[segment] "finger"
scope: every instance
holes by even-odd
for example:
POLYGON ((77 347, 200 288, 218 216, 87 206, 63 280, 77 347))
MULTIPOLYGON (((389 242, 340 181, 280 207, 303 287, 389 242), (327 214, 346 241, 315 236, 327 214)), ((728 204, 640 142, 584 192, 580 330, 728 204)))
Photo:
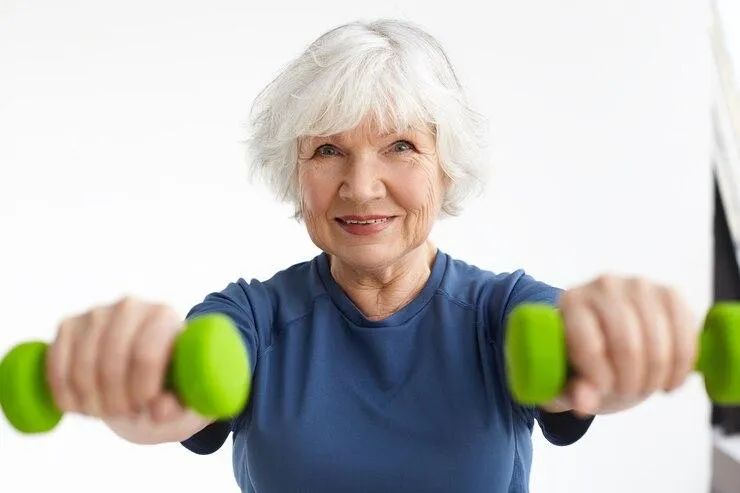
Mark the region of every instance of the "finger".
POLYGON ((75 340, 75 335, 82 322, 82 317, 78 316, 66 319, 60 325, 55 339, 48 349, 46 357, 46 378, 55 404, 62 412, 81 412, 81 407, 72 382, 71 369, 71 362, 75 340))
POLYGON ((97 417, 102 415, 101 392, 97 377, 98 373, 97 369, 100 351, 100 341, 107 326, 108 312, 106 308, 95 308, 86 314, 82 328, 76 332, 72 365, 72 382, 81 408, 81 412, 90 416, 97 417))
POLYGON ((167 392, 156 396, 149 404, 149 413, 152 421, 156 423, 164 423, 173 421, 182 417, 187 411, 180 403, 177 398, 173 393, 167 392))
POLYGON ((172 311, 166 307, 159 307, 153 309, 142 324, 134 339, 132 348, 129 378, 129 394, 133 404, 137 408, 145 407, 155 397, 163 392, 164 380, 168 367, 173 344, 179 327, 179 321, 172 311))
POLYGON ((644 280, 639 279, 632 282, 628 294, 636 311, 643 338, 645 361, 645 373, 639 388, 640 396, 646 396, 665 387, 673 366, 672 355, 673 347, 671 323, 665 309, 665 305, 657 289, 644 280))
POLYGON ((120 415, 137 413, 129 397, 129 390, 127 384, 127 377, 131 360, 131 348, 138 329, 142 321, 143 314, 135 301, 126 297, 114 306, 109 328, 102 337, 100 342, 101 352, 104 356, 100 364, 100 385, 104 389, 102 406, 106 415, 120 415))
POLYGON ((597 414, 603 402, 603 397, 601 391, 591 382, 582 378, 576 377, 568 381, 566 388, 558 398, 549 404, 546 408, 559 409, 568 409, 579 417, 582 418, 597 414))
POLYGON ((581 379, 574 379, 569 386, 569 398, 572 404, 573 411, 577 413, 582 418, 597 414, 602 402, 602 394, 597 387, 587 380, 581 379))
POLYGON ((599 280, 599 288, 596 294, 591 297, 591 303, 598 318, 606 341, 607 352, 612 365, 615 377, 615 387, 618 393, 625 395, 638 395, 645 371, 644 344, 640 322, 636 314, 636 310, 629 301, 618 280, 606 277, 599 280))
POLYGON ((607 357, 606 342, 601 331, 599 321, 583 292, 578 290, 565 292, 560 299, 560 306, 566 331, 566 341, 568 349, 569 361, 577 376, 593 383, 604 393, 608 393, 612 388, 614 380, 613 372, 607 357))
POLYGON ((669 289, 663 291, 663 299, 670 322, 670 326, 674 331, 672 339, 673 345, 673 354, 672 369, 667 379, 665 390, 671 391, 681 386, 687 377, 693 370, 697 356, 698 342, 698 335, 695 328, 695 319, 688 307, 675 290, 669 289))

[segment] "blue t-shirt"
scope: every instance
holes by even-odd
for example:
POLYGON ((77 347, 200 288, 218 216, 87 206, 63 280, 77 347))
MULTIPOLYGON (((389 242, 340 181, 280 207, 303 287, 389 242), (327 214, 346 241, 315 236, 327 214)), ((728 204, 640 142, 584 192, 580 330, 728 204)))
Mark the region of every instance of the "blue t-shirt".
POLYGON ((568 445, 582 437, 593 420, 582 420, 569 413, 550 414, 516 404, 511 398, 506 383, 502 344, 506 316, 517 303, 532 301, 555 303, 561 290, 538 281, 521 271, 497 275, 453 258, 438 249, 427 284, 411 303, 382 321, 367 320, 331 276, 328 256, 322 253, 310 261, 294 265, 265 281, 239 279, 218 293, 211 293, 187 315, 221 311, 234 319, 243 334, 253 368, 252 395, 244 412, 231 422, 216 422, 182 443, 198 455, 216 452, 233 432, 233 471, 243 493, 436 492, 484 493, 527 492, 532 458, 532 430, 536 421, 551 444, 568 445))

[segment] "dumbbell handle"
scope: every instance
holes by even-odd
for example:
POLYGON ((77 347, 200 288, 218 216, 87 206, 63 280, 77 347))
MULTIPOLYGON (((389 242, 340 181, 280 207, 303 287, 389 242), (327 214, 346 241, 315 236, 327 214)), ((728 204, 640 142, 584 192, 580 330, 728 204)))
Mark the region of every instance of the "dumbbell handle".
MULTIPOLYGON (((188 321, 176 339, 166 376, 167 386, 172 389, 184 406, 205 417, 220 419, 236 416, 244 407, 250 393, 251 371, 246 350, 239 334, 231 319, 221 314, 214 313, 195 317, 188 321)), ((57 426, 63 414, 54 403, 46 379, 46 368, 45 361, 48 344, 40 341, 30 341, 14 346, 0 363, 0 406, 11 425, 21 433, 42 433, 50 431, 57 426)))
MULTIPOLYGON (((526 405, 541 405, 552 401, 558 397, 566 386, 571 368, 568 362, 564 323, 558 309, 552 305, 533 303, 526 303, 516 307, 510 315, 505 332, 505 355, 508 384, 514 398, 520 403, 526 405)), ((740 302, 720 302, 711 307, 705 318, 703 328, 698 337, 698 354, 696 359, 695 370, 703 375, 708 397, 717 404, 732 405, 740 404, 740 302)))

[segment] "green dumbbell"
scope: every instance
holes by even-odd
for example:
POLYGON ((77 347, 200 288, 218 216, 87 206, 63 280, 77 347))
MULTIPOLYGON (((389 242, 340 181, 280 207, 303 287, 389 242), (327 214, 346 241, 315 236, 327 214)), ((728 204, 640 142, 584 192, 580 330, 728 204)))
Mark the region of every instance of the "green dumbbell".
MULTIPOLYGON (((505 354, 508 384, 513 397, 520 403, 526 405, 540 405, 552 401, 562 393, 569 376, 569 370, 564 325, 559 311, 550 304, 521 304, 513 310, 506 327, 505 354)), ((707 313, 698 342, 698 356, 694 370, 702 374, 707 394, 712 401, 721 405, 740 405, 740 303, 721 302, 714 305, 707 313)))
MULTIPOLYGON (((168 387, 174 391, 184 406, 205 417, 216 419, 224 419, 236 416, 244 408, 250 392, 251 378, 248 356, 241 338, 232 320, 223 314, 206 314, 189 320, 175 342, 166 378, 168 387)), ((0 406, 11 425, 21 433, 45 433, 55 428, 62 418, 62 414, 53 401, 45 376, 45 360, 48 346, 45 342, 31 341, 14 346, 0 363, 0 406)))

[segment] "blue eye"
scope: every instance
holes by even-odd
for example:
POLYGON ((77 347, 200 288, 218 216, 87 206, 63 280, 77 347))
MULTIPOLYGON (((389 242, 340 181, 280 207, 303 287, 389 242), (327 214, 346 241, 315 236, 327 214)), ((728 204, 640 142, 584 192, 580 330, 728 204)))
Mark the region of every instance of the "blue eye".
POLYGON ((333 145, 327 144, 325 144, 317 148, 316 154, 320 155, 321 156, 334 156, 338 154, 337 149, 332 146, 333 145))
POLYGON ((409 142, 404 140, 402 140, 395 143, 394 144, 394 150, 397 152, 405 152, 414 149, 413 145, 409 142))

